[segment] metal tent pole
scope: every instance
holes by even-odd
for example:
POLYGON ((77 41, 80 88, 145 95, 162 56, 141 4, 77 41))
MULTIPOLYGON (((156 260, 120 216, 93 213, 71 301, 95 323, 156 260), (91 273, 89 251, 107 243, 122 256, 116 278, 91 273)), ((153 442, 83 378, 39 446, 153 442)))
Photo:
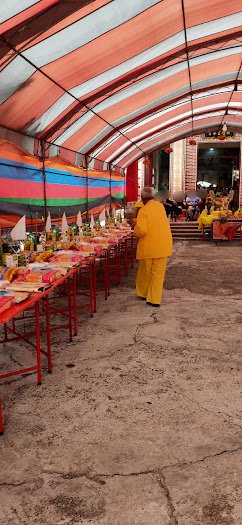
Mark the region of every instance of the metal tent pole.
POLYGON ((45 152, 44 145, 43 141, 40 142, 41 150, 41 156, 42 166, 43 180, 44 198, 44 216, 45 222, 47 219, 47 206, 46 187, 46 178, 45 159, 45 152))
POLYGON ((85 159, 86 175, 86 211, 87 221, 89 218, 89 207, 88 190, 88 167, 89 165, 88 156, 85 155, 85 159))

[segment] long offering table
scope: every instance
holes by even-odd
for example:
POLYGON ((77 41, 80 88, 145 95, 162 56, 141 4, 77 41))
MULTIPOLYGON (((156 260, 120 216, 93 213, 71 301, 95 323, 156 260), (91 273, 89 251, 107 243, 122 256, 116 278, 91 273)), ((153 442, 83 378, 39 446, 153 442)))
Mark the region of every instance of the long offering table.
MULTIPOLYGON (((0 379, 5 379, 13 376, 35 372, 37 376, 37 382, 40 386, 42 380, 42 363, 41 356, 44 355, 47 359, 47 372, 52 373, 51 336, 51 332, 59 329, 68 331, 68 337, 71 342, 73 335, 77 335, 78 328, 78 311, 83 308, 88 309, 91 318, 96 311, 96 297, 98 288, 104 292, 105 300, 109 296, 111 284, 119 285, 122 273, 127 276, 129 267, 133 268, 134 254, 134 243, 132 234, 128 234, 115 243, 111 244, 107 249, 102 249, 94 255, 86 258, 81 264, 71 269, 63 276, 54 281, 50 286, 41 291, 31 293, 27 299, 20 303, 12 306, 0 314, 0 324, 3 328, 3 338, 0 342, 5 344, 18 341, 23 341, 35 350, 34 365, 6 372, 0 375, 0 379), (45 343, 43 339, 43 333, 45 337, 45 343), (85 302, 80 302, 84 298, 85 302)), ((0 434, 3 433, 2 413, 0 400, 0 434)))

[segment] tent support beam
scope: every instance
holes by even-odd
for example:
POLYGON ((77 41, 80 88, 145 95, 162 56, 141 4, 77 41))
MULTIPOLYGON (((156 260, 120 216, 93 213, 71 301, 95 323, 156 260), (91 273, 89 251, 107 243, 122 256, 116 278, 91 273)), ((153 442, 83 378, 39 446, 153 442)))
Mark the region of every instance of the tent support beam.
MULTIPOLYGON (((158 105, 154 108, 148 110, 143 113, 138 117, 134 117, 129 120, 125 121, 119 129, 125 128, 128 126, 140 121, 145 118, 156 113, 163 109, 171 106, 175 106, 181 101, 189 95, 189 92, 187 92, 171 100, 167 106, 166 102, 158 105)), ((107 140, 113 136, 114 132, 110 130, 110 132, 91 148, 87 152, 88 155, 92 155, 93 151, 94 151, 101 146, 106 143, 107 140)), ((205 87, 196 89, 193 90, 193 95, 215 89, 215 87, 207 85, 205 87)), ((219 86, 220 88, 229 86, 234 84, 234 79, 229 81, 225 82, 219 86)), ((238 79, 237 84, 241 84, 242 83, 240 79, 238 79)), ((99 158, 94 155, 93 156, 95 158, 99 158)), ((216 88, 218 88, 217 84, 216 88)))

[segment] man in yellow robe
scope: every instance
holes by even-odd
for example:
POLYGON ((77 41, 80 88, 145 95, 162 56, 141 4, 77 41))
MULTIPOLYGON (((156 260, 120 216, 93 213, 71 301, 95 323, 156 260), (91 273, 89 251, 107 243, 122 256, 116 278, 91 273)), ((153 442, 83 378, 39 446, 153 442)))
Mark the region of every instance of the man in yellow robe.
POLYGON ((142 191, 141 196, 144 206, 139 212, 136 225, 134 229, 134 234, 139 238, 137 250, 138 268, 136 280, 136 292, 138 296, 146 300, 147 303, 156 307, 160 306, 167 261, 167 257, 172 256, 172 237, 170 227, 163 204, 154 199, 154 189, 146 186, 142 191))

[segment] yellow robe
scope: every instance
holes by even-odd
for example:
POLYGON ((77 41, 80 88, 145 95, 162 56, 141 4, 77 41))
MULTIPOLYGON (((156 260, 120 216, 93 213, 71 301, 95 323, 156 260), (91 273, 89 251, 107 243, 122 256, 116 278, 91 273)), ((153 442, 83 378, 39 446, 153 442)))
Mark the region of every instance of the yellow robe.
POLYGON ((161 299, 166 268, 167 259, 172 253, 172 237, 170 229, 170 225, 165 212, 164 206, 156 200, 150 200, 139 212, 136 225, 134 229, 134 234, 139 238, 137 250, 137 257, 139 264, 136 281, 136 289, 137 295, 145 299, 152 304, 160 304, 161 299))

